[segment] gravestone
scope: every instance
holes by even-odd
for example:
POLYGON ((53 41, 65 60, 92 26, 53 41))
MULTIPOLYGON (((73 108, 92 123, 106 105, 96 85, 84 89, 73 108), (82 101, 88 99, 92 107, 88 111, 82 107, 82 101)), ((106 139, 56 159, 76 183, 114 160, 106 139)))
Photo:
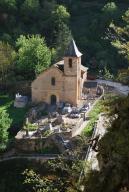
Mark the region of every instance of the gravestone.
POLYGON ((23 96, 18 93, 18 94, 15 95, 14 107, 19 108, 23 108, 27 105, 28 101, 28 97, 27 96, 23 96))

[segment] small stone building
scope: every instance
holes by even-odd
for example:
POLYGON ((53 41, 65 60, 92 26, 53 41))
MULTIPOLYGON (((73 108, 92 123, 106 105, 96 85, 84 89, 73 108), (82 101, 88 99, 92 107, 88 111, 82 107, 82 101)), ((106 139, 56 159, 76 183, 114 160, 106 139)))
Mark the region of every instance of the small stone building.
POLYGON ((87 77, 87 68, 82 65, 81 64, 81 58, 82 54, 79 51, 76 45, 74 40, 72 40, 69 45, 65 53, 64 58, 63 60, 53 65, 49 68, 42 72, 32 83, 32 102, 45 102, 52 105, 56 104, 60 102, 68 102, 76 106, 78 106, 81 100, 84 81, 86 81, 87 77))

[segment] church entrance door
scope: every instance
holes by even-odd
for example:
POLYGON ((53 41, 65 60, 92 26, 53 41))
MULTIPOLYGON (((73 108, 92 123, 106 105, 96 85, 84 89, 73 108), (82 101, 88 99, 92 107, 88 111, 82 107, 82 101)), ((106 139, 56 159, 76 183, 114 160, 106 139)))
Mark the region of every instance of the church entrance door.
POLYGON ((51 105, 56 105, 57 99, 55 95, 51 95, 51 105))

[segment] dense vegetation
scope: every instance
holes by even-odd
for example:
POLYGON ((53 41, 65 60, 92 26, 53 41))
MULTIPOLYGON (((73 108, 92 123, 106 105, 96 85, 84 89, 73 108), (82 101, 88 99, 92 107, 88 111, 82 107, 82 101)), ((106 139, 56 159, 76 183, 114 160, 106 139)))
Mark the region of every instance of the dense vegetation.
POLYGON ((7 130, 8 130, 11 124, 11 118, 10 120, 8 113, 7 115, 6 111, 2 110, 2 112, 0 109, 0 118, 1 116, 0 121, 0 151, 6 149, 6 148, 8 141, 8 134, 7 130))
MULTIPOLYGON (((111 120, 109 124, 107 132, 99 142, 98 147, 98 157, 100 164, 100 170, 98 171, 90 171, 87 178, 86 177, 85 186, 85 191, 91 192, 96 191, 101 192, 105 191, 106 192, 127 192, 129 189, 129 176, 128 172, 129 166, 128 160, 129 156, 128 150, 129 152, 129 118, 128 120, 129 112, 129 95, 126 97, 113 100, 111 98, 110 102, 106 103, 106 104, 109 114, 111 120)), ((124 16, 123 18, 125 22, 123 26, 119 27, 113 24, 111 26, 114 32, 114 37, 112 41, 112 44, 116 47, 117 47, 119 52, 121 53, 129 60, 128 56, 129 54, 128 39, 128 35, 129 11, 127 11, 124 16)))
POLYGON ((90 67, 90 71, 92 72, 97 71, 101 76, 101 72, 103 75, 105 66, 110 72, 116 74, 117 70, 126 66, 126 61, 118 54, 117 53, 116 49, 112 47, 110 43, 110 39, 108 37, 108 33, 109 33, 108 29, 111 22, 114 21, 119 24, 122 23, 120 18, 121 18, 127 8, 128 4, 127 0, 126 3, 122 1, 92 1, 94 2, 88 1, 76 1, 76 3, 71 3, 70 7, 71 13, 71 22, 73 34, 79 45, 79 46, 84 54, 84 61, 83 59, 84 64, 85 64, 90 67))
POLYGON ((112 74, 116 74, 118 69, 127 67, 127 62, 119 55, 114 47, 110 44, 110 40, 108 36, 108 28, 111 22, 114 21, 118 24, 122 24, 121 19, 120 19, 127 8, 129 4, 128 1, 116 1, 112 2, 104 1, 92 1, 74 0, 66 1, 56 0, 58 1, 50 0, 34 0, 0 0, 0 23, 2 27, 0 29, 0 40, 2 41, 0 46, 4 47, 6 42, 10 45, 7 45, 13 53, 13 62, 11 61, 0 62, 0 65, 6 65, 4 73, 5 78, 5 73, 8 80, 13 77, 17 80, 34 79, 36 74, 37 74, 62 57, 69 41, 71 38, 71 33, 84 55, 83 58, 83 64, 88 66, 90 68, 90 72, 94 72, 100 75, 104 75, 107 71, 112 74), (43 41, 44 48, 42 48, 37 44, 43 41), (7 71, 10 66, 12 73, 7 71), (39 37, 35 36, 38 34, 42 35, 39 37), (35 64, 35 59, 39 61, 35 64), (29 50, 25 51, 28 47, 29 46, 29 50), (31 64, 32 58, 34 60, 31 64), (39 51, 40 47, 42 51, 39 51), (28 44, 25 45, 26 41, 28 44), (9 64, 13 63, 13 65, 9 64))
POLYGON ((14 108, 14 101, 12 97, 8 95, 0 95, 0 152, 6 149, 11 140, 12 136, 16 135, 16 134, 23 125, 24 119, 25 121, 25 116, 27 112, 28 108, 14 108))
POLYGON ((62 162, 62 158, 58 158, 58 159, 42 163, 34 161, 22 160, 13 160, 7 161, 0 163, 0 171, 1 169, 0 176, 0 191, 3 192, 23 192, 21 191, 29 192, 27 191, 36 192, 40 192, 38 191, 45 192, 80 192, 77 188, 77 182, 82 165, 82 163, 78 161, 77 161, 76 157, 73 162, 69 160, 63 161, 62 162), (75 164, 76 161, 76 166, 75 164))
POLYGON ((23 178, 22 174, 26 168, 31 169, 33 167, 35 171, 38 169, 43 171, 44 168, 44 172, 45 174, 46 170, 44 166, 42 166, 42 169, 39 163, 36 163, 25 160, 9 160, 11 161, 7 161, 0 163, 0 191, 3 192, 13 192, 17 191, 20 192, 25 191, 25 186, 23 185, 24 177, 23 178))
MULTIPOLYGON (((61 1, 45 0, 0 0, 0 22, 1 26, 0 31, 0 82, 3 83, 10 81, 32 80, 38 74, 54 62, 62 57, 65 49, 71 38, 71 33, 77 41, 79 47, 84 54, 83 63, 90 67, 90 72, 94 71, 100 75, 110 75, 110 73, 116 74, 117 70, 126 67, 129 61, 129 32, 128 28, 129 20, 129 10, 123 15, 129 4, 129 2, 122 0, 112 2, 104 1, 96 1, 92 2, 80 0, 61 1), (124 20, 121 20, 122 14, 124 20)), ((129 165, 128 161, 129 157, 129 143, 128 139, 129 135, 128 124, 129 126, 129 97, 105 103, 109 108, 113 120, 109 126, 108 130, 104 137, 99 141, 98 150, 99 150, 98 159, 101 159, 101 167, 100 171, 90 171, 87 177, 84 181, 85 191, 92 192, 96 191, 101 192, 117 192, 124 191, 129 189, 129 175, 128 173, 129 165)), ((49 179, 43 178, 41 172, 39 177, 33 172, 24 172, 27 176, 26 181, 21 173, 27 168, 31 168, 30 164, 26 166, 23 162, 22 167, 17 175, 16 171, 20 164, 9 163, 9 165, 3 162, 0 166, 1 174, 0 191, 9 192, 19 189, 19 191, 32 190, 36 186, 40 184, 46 185, 49 179), (33 177, 38 179, 38 182, 34 180, 29 180, 33 177), (28 184, 28 179, 30 183, 28 184)), ((62 179, 60 180, 62 185, 58 185, 58 178, 56 174, 49 184, 50 189, 44 189, 50 191, 56 181, 59 188, 56 190, 62 190, 67 184, 66 179, 69 178, 70 182, 65 191, 76 190, 76 183, 79 173, 68 167, 64 170, 64 165, 55 163, 53 168, 61 172, 62 179)), ((0 115, 0 143, 1 147, 5 147, 8 140, 8 136, 7 129, 11 126, 11 121, 8 115, 10 112, 10 117, 18 122, 18 117, 11 111, 12 103, 8 101, 6 106, 1 106, 0 115)), ((118 79, 129 76, 128 70, 119 72, 118 79)))
MULTIPOLYGON (((14 0, 7 1, 0 1, 0 21, 1 25, 0 34, 1 43, 0 55, 2 57, 0 63, 1 67, 0 68, 4 69, 4 73, 4 77, 7 77, 8 81, 13 79, 14 81, 21 80, 31 80, 35 78, 35 76, 48 67, 52 63, 56 61, 57 59, 61 58, 67 45, 71 38, 71 34, 68 25, 70 16, 67 10, 64 6, 60 5, 53 1, 49 1, 29 0, 22 1, 14 0), (13 61, 9 58, 3 59, 4 56, 8 54, 9 51, 14 53, 15 49, 15 57, 13 57, 13 61), (11 71, 7 70, 10 66, 12 70, 12 74, 10 73, 11 71)), ((0 71, 2 75, 3 71, 0 71)), ((2 81, 2 76, 0 80, 2 81)))
POLYGON ((110 122, 107 133, 104 136, 99 142, 98 147, 98 157, 100 164, 100 171, 92 171, 88 173, 85 183, 85 191, 92 192, 94 191, 99 192, 104 192, 102 191, 109 192, 119 192, 125 189, 126 188, 125 192, 129 187, 128 183, 129 185, 128 167, 129 167, 128 161, 129 153, 128 155, 129 147, 128 138, 129 132, 128 128, 129 128, 128 124, 129 124, 128 118, 129 112, 129 97, 125 98, 119 98, 106 103, 109 112, 110 118, 112 115, 112 122, 110 122))

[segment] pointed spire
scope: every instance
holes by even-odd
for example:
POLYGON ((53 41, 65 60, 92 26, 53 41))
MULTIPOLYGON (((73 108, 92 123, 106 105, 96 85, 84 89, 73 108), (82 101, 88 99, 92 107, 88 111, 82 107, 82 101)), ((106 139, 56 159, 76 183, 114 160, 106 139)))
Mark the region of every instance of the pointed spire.
POLYGON ((78 49, 76 45, 74 40, 72 39, 70 43, 71 44, 69 44, 64 56, 67 57, 78 57, 82 56, 82 54, 78 49))

